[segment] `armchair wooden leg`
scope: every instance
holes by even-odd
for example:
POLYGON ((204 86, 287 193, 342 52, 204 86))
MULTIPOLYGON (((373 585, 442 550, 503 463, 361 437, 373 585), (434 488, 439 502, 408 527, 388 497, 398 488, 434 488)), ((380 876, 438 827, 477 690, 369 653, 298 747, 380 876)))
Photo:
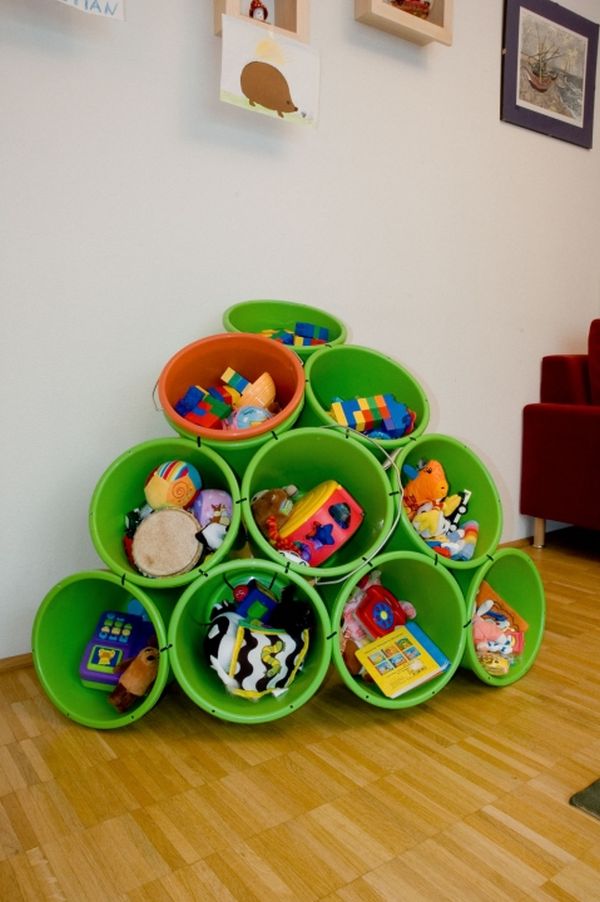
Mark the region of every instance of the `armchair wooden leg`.
POLYGON ((541 518, 534 518, 534 528, 533 543, 534 547, 540 548, 544 547, 545 541, 545 519, 541 518))

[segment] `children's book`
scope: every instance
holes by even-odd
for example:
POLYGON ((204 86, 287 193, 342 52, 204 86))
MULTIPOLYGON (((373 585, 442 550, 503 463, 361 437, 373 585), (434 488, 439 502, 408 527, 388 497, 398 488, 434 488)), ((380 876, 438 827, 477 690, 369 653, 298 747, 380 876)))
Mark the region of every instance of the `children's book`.
POLYGON ((356 656, 385 695, 391 698, 395 698, 432 679, 447 669, 450 662, 443 653, 414 621, 409 621, 391 632, 357 649, 356 656))

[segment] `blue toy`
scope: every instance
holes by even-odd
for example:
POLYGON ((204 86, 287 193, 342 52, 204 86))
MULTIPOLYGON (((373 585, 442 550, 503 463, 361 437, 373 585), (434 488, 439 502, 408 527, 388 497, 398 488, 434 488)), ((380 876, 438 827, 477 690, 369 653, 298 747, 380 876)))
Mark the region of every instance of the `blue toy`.
POLYGON ((155 635, 154 625, 147 619, 135 613, 110 611, 105 611, 99 619, 92 637, 88 643, 80 664, 79 673, 82 683, 87 687, 111 691, 118 683, 120 665, 126 661, 135 658, 142 649, 151 644, 155 635))

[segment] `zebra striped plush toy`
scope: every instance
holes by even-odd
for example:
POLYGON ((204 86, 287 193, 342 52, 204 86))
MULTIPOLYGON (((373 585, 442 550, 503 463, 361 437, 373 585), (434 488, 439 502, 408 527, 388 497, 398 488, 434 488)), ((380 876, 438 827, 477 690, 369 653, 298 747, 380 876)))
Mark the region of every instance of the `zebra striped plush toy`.
POLYGON ((205 652, 211 665, 229 691, 233 694, 256 700, 268 694, 279 695, 288 689, 304 661, 309 645, 308 617, 300 618, 290 630, 248 619, 237 613, 235 604, 226 602, 215 607, 212 612, 210 626, 205 639, 205 652))

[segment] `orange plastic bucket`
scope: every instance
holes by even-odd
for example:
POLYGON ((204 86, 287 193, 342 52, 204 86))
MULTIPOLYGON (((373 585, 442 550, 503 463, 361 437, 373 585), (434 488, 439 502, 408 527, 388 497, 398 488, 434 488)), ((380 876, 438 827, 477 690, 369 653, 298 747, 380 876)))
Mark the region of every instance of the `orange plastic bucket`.
POLYGON ((247 440, 251 441, 258 436, 286 430, 292 426, 299 414, 303 405, 305 380, 302 364, 297 355, 285 346, 264 336, 247 333, 223 333, 204 338, 185 346, 172 357, 163 368, 157 384, 158 396, 164 415, 174 429, 184 437, 195 439, 201 437, 214 447, 247 440), (276 386, 276 398, 281 409, 276 415, 250 429, 224 430, 204 427, 191 422, 176 412, 175 406, 191 385, 199 385, 205 388, 220 384, 221 375, 229 366, 252 383, 264 372, 269 372, 276 386))

